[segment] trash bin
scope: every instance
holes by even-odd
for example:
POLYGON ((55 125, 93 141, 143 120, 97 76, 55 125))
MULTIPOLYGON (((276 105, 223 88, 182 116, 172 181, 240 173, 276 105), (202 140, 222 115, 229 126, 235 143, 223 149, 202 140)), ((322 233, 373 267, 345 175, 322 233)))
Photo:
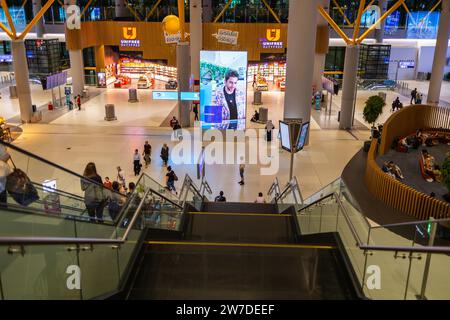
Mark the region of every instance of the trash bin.
POLYGON ((256 105, 260 105, 264 104, 262 102, 262 92, 257 90, 255 90, 254 93, 254 99, 253 104, 256 105))
POLYGON ((33 104, 32 107, 32 111, 34 114, 37 110, 37 108, 35 104, 33 104))
POLYGON ((82 97, 85 98, 87 98, 89 94, 89 92, 87 88, 86 88, 84 89, 83 89, 82 93, 82 97))
POLYGON ((259 110, 259 122, 266 123, 268 120, 268 109, 266 108, 260 107, 259 110))
POLYGON ((10 96, 10 98, 15 98, 19 97, 17 95, 17 88, 14 84, 13 86, 9 86, 10 96))
POLYGON ((105 118, 103 118, 107 121, 117 120, 116 116, 115 115, 115 105, 113 104, 106 104, 105 107, 105 118))
POLYGON ((129 98, 128 102, 137 102, 139 101, 137 97, 137 90, 134 88, 130 88, 129 91, 129 98))
POLYGON ((386 101, 386 96, 387 96, 385 92, 379 92, 378 95, 380 97, 385 101, 386 101))

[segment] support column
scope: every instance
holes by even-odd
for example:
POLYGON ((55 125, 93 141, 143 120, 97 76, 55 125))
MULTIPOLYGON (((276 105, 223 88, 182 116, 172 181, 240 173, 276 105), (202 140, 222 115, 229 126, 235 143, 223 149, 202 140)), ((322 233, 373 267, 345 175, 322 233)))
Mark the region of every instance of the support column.
MULTIPOLYGON (((181 43, 180 41, 177 46, 177 70, 178 92, 189 91, 189 80, 191 72, 190 59, 190 48, 189 43, 185 42, 181 43)), ((190 127, 190 101, 183 101, 179 100, 178 105, 178 119, 182 127, 190 127)))
POLYGON ((284 118, 301 118, 305 121, 309 121, 311 114, 311 104, 314 63, 316 36, 317 0, 309 0, 307 1, 289 1, 288 47, 287 54, 286 89, 284 107, 284 118))
MULTIPOLYGON (((81 45, 81 35, 80 30, 76 29, 67 29, 67 21, 65 24, 66 45, 69 52, 70 66, 71 64, 70 72, 72 80, 73 95, 82 95, 84 88, 85 83, 84 80, 84 67, 82 50, 81 45)), ((76 0, 65 0, 64 4, 67 6, 76 4, 76 0)))
POLYGON ((105 50, 104 45, 100 45, 95 47, 95 55, 96 71, 97 73, 100 72, 105 69, 105 50))
POLYGON ((16 83, 17 94, 19 101, 21 122, 26 123, 31 122, 32 114, 33 116, 32 107, 31 92, 30 88, 29 79, 29 74, 24 41, 22 40, 12 40, 12 46, 13 64, 16 83))
POLYGON ((429 87, 428 94, 427 102, 431 104, 439 104, 441 88, 443 78, 444 74, 444 70, 446 63, 449 38, 450 32, 450 0, 443 0, 438 32, 431 75, 429 87))
POLYGON ((69 50, 69 55, 71 67, 72 84, 73 90, 73 95, 82 95, 84 88, 85 83, 84 82, 84 67, 82 49, 78 50, 69 50))
POLYGON ((115 17, 118 18, 131 17, 130 12, 125 3, 124 0, 115 0, 115 17))
POLYGON ((190 0, 190 30, 191 68, 191 72, 195 79, 200 79, 200 52, 202 49, 202 0, 190 0))
POLYGON ((353 121, 355 101, 357 88, 356 85, 357 74, 359 61, 359 45, 348 45, 346 49, 344 67, 343 88, 342 92, 341 109, 339 128, 342 129, 351 129, 353 121))
MULTIPOLYGON (((45 31, 43 20, 43 16, 41 19, 39 19, 35 25, 35 29, 37 38, 43 38, 45 31)), ((36 16, 41 9, 42 7, 42 1, 40 0, 33 0, 32 4, 33 8, 33 15, 36 16)))
MULTIPOLYGON (((376 42, 380 44, 383 43, 384 37, 385 20, 383 20, 380 24, 380 29, 376 29, 375 32, 375 36, 376 42)), ((378 0, 378 5, 380 9, 380 16, 382 16, 387 10, 387 1, 385 0, 378 0)))
MULTIPOLYGON (((317 16, 317 26, 316 47, 314 63, 314 69, 313 84, 317 91, 322 88, 322 77, 324 72, 325 66, 326 54, 328 53, 329 45, 329 32, 328 23, 319 13, 317 16)), ((329 12, 329 0, 322 0, 320 4, 324 7, 325 11, 329 12)))

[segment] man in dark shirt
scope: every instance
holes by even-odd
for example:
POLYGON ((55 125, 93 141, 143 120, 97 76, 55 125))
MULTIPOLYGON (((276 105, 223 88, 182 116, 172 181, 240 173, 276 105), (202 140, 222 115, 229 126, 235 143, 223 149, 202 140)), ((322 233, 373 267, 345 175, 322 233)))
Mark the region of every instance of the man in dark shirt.
POLYGON ((224 192, 222 191, 220 191, 219 196, 218 195, 215 199, 215 202, 226 202, 226 198, 222 195, 224 195, 224 192))
POLYGON ((167 187, 170 191, 174 190, 177 195, 177 192, 175 188, 174 183, 174 182, 179 179, 177 178, 175 173, 172 169, 171 166, 168 166, 167 169, 168 173, 166 174, 167 180, 167 187))
POLYGON ((148 141, 145 141, 144 147, 143 158, 144 156, 145 166, 147 168, 151 161, 150 154, 151 156, 151 146, 148 141))

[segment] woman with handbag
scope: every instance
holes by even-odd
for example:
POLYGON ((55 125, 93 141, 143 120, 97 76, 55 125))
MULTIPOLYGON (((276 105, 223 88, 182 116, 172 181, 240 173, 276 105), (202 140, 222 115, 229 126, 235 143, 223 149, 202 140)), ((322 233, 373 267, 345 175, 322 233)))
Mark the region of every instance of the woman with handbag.
POLYGON ((95 164, 91 162, 87 164, 83 176, 87 179, 81 179, 81 188, 85 193, 84 200, 91 222, 103 222, 103 211, 105 204, 105 199, 103 191, 102 179, 97 173, 95 164))

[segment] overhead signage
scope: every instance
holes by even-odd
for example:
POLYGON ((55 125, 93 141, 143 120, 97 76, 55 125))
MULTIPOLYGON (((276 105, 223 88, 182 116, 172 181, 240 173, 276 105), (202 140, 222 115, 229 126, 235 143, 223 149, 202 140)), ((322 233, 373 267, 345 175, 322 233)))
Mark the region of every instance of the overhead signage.
POLYGON ((152 94, 152 99, 155 100, 178 100, 178 92, 174 91, 153 91, 152 94))
POLYGON ((398 10, 396 10, 386 18, 385 25, 385 33, 390 35, 395 33, 398 29, 400 22, 400 16, 401 18, 400 11, 398 10))
POLYGON ((198 92, 181 92, 181 100, 184 101, 191 101, 200 100, 200 93, 198 92))
POLYGON ((439 24, 440 14, 441 13, 437 12, 417 11, 419 12, 411 12, 411 15, 408 15, 407 30, 407 39, 436 39, 439 24))
MULTIPOLYGON (((176 91, 153 91, 152 94, 152 99, 155 100, 178 100, 178 92, 176 91)), ((180 95, 180 99, 183 101, 193 101, 200 100, 200 93, 198 92, 181 92, 180 95)))
POLYGON ((262 48, 267 49, 282 49, 283 47, 283 42, 279 41, 281 37, 281 29, 267 29, 266 34, 266 38, 261 38, 259 39, 261 43, 262 48))
POLYGON ((237 41, 239 33, 238 31, 234 31, 223 29, 219 29, 217 33, 218 34, 213 34, 212 36, 216 38, 219 43, 221 43, 235 45, 237 44, 237 41))
MULTIPOLYGON (((181 32, 179 31, 178 33, 174 34, 169 34, 165 32, 164 33, 165 43, 168 44, 175 44, 180 42, 181 40, 181 32)), ((190 34, 185 32, 185 38, 187 38, 190 34)))
POLYGON ((123 27, 122 29, 123 39, 120 40, 120 46, 123 47, 140 47, 140 40, 137 40, 137 31, 136 27, 123 27))
POLYGON ((407 60, 403 61, 399 61, 399 68, 402 69, 414 69, 415 67, 415 61, 413 60, 407 60))

